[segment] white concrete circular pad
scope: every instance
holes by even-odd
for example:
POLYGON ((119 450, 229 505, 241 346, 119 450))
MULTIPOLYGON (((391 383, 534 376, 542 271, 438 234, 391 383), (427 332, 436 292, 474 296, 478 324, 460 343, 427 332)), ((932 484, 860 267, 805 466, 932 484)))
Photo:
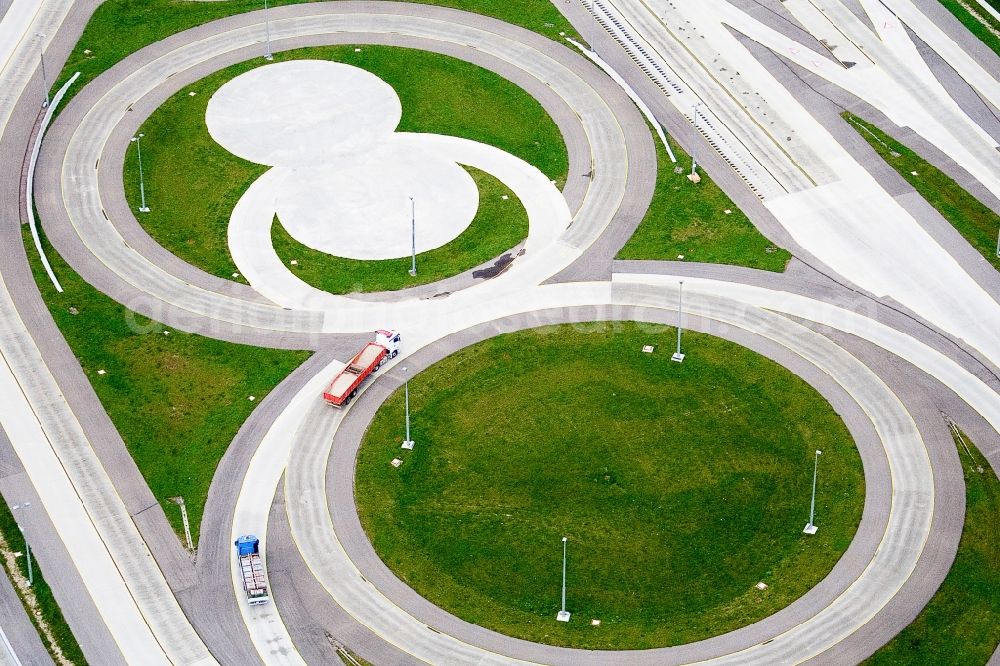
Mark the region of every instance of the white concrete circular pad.
POLYGON ((318 60, 297 60, 258 67, 227 82, 211 98, 206 113, 207 130, 218 143, 234 154, 259 164, 295 167, 325 163, 338 156, 356 154, 391 135, 401 118, 401 103, 393 88, 376 76, 365 70, 345 64, 318 60))
MULTIPOLYGON (((289 234, 302 244, 332 255, 362 260, 392 259, 408 256, 412 249, 411 219, 417 219, 416 246, 418 253, 439 247, 459 236, 472 222, 479 205, 478 188, 469 174, 447 153, 435 151, 432 143, 394 132, 401 116, 401 103, 393 88, 369 71, 340 63, 316 60, 301 60, 262 66, 228 81, 211 97, 205 116, 210 135, 221 145, 240 157, 273 167, 265 179, 271 188, 267 197, 259 200, 269 221, 276 215, 289 234), (410 196, 414 199, 415 215, 411 214, 410 196)), ((231 233, 230 246, 241 240, 231 233)), ((264 250, 274 253, 269 242, 264 250)))
POLYGON ((411 252, 411 194, 414 198, 415 218, 417 222, 416 247, 418 253, 442 246, 461 234, 473 220, 478 208, 479 195, 476 183, 462 167, 433 153, 410 150, 401 142, 392 142, 371 152, 361 161, 346 159, 337 163, 305 169, 289 169, 276 194, 275 206, 278 219, 291 236, 305 245, 332 255, 357 259, 387 259, 409 256, 411 252))

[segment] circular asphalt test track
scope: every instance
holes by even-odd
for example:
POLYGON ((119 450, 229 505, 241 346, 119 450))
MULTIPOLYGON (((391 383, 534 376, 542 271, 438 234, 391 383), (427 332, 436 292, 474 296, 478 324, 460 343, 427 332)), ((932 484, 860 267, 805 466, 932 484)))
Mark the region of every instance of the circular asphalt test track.
MULTIPOLYGON (((752 626, 692 645, 623 654, 628 663, 673 663, 714 658, 735 663, 773 663, 806 660, 836 646, 891 601, 896 591, 909 585, 926 545, 933 544, 939 581, 958 542, 953 523, 961 524, 961 508, 952 497, 941 507, 935 507, 936 490, 961 481, 961 470, 943 447, 926 447, 919 431, 931 415, 924 413, 914 422, 901 401, 878 376, 830 340, 785 317, 703 292, 690 298, 691 327, 725 337, 773 358, 812 383, 841 413, 858 443, 865 465, 867 503, 857 537, 829 577, 793 605, 752 626)), ((129 57, 79 94, 50 129, 39 170, 39 209, 55 246, 89 282, 134 309, 181 328, 250 343, 286 346, 322 344, 323 312, 292 312, 272 306, 249 288, 209 276, 185 264, 152 241, 130 214, 121 189, 121 164, 128 138, 155 107, 179 88, 229 64, 260 55, 258 16, 242 15, 180 33, 129 57), (183 45, 195 56, 182 70, 160 72, 160 81, 137 95, 106 99, 117 116, 109 116, 105 134, 74 134, 95 103, 144 63, 183 45), (77 192, 100 218, 72 222, 64 204, 79 176, 94 184, 77 192), (246 41, 231 39, 218 54, 198 40, 236 30, 246 41), (66 162, 73 141, 99 156, 95 162, 66 162)), ((570 152, 570 176, 565 194, 577 218, 563 241, 577 249, 588 247, 617 216, 644 211, 651 187, 649 132, 624 94, 581 58, 539 36, 480 16, 415 5, 381 4, 372 16, 388 25, 376 34, 364 27, 371 4, 292 5, 274 13, 275 19, 344 13, 349 18, 332 33, 305 20, 287 23, 306 34, 285 37, 277 25, 275 49, 338 43, 381 43, 429 49, 463 58, 497 71, 534 94, 560 126, 570 152), (551 51, 605 100, 616 127, 586 126, 577 110, 538 77, 473 45, 402 34, 412 21, 452 27, 464 24, 551 51), (625 139, 619 149, 599 143, 614 136, 625 139), (629 167, 623 170, 613 159, 623 156, 629 167)), ((606 663, 609 655, 520 642, 462 622, 423 601, 384 568, 365 539, 353 507, 353 455, 368 420, 400 379, 390 368, 345 412, 335 412, 318 403, 308 411, 308 427, 297 431, 283 495, 298 500, 287 507, 291 533, 315 577, 353 615, 398 648, 394 655, 439 663, 606 663)), ((477 311, 444 327, 431 327, 408 363, 417 370, 458 348, 501 331, 559 321, 629 319, 672 322, 667 293, 653 287, 613 291, 605 284, 539 288, 540 296, 477 311)), ((209 547, 219 559, 208 571, 227 571, 232 504, 218 503, 210 520, 220 525, 219 542, 209 547)), ((239 495, 241 478, 217 478, 211 487, 214 497, 239 495)), ((231 616, 240 599, 213 599, 223 615, 231 616)), ((286 402, 302 383, 296 380, 272 399, 286 402)), ((918 584, 915 614, 933 592, 918 584)), ((237 456, 247 461, 260 440, 251 438, 237 456)), ((276 588, 277 600, 289 598, 276 588)), ((192 616, 211 615, 203 608, 192 616)))

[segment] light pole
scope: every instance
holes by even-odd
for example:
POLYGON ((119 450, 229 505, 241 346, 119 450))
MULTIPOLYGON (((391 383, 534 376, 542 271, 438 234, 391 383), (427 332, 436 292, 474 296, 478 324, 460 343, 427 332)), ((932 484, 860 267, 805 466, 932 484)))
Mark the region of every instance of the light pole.
POLYGON ((563 551, 562 576, 561 609, 557 614, 557 621, 564 622, 569 622, 571 615, 566 609, 566 571, 567 549, 567 543, 568 537, 562 537, 563 551))
POLYGON ((33 565, 32 563, 30 546, 24 531, 24 529, 20 523, 18 523, 18 527, 24 539, 28 573, 28 578, 29 586, 33 585, 33 565))
POLYGON ((145 134, 140 133, 132 137, 131 142, 136 143, 139 169, 140 181, 141 207, 138 210, 143 213, 147 213, 151 211, 146 204, 144 189, 144 180, 141 156, 140 140, 145 134))
MULTIPOLYGON (((693 118, 694 128, 697 135, 698 126, 698 108, 704 103, 699 102, 693 105, 693 118)), ((695 148, 697 144, 696 143, 692 145, 692 167, 690 176, 692 177, 696 175, 696 166, 695 148)), ((695 142, 697 142, 697 136, 695 138, 695 142)))
POLYGON ((822 453, 822 450, 816 450, 814 458, 814 472, 812 488, 812 494, 809 521, 803 531, 806 534, 812 535, 816 533, 818 529, 814 522, 815 506, 816 486, 817 482, 818 462, 819 457, 822 453))
POLYGON ((50 103, 49 90, 49 86, 47 81, 47 77, 44 58, 44 39, 46 35, 42 33, 35 33, 35 36, 39 38, 39 54, 45 97, 43 108, 47 108, 50 103))
POLYGON ((417 272, 416 264, 415 233, 415 206, 414 197, 409 197, 411 205, 411 268, 409 271, 409 276, 416 276, 417 272))
POLYGON ((683 279, 679 283, 678 317, 677 328, 677 343, 676 352, 672 355, 671 360, 678 363, 683 362, 685 356, 681 351, 682 323, 683 286, 683 279))
POLYGON ((269 27, 268 4, 268 0, 264 0, 264 14, 266 37, 266 52, 264 56, 264 60, 270 61, 274 59, 271 51, 269 27))
POLYGON ((402 448, 412 450, 415 443, 411 438, 410 429, 409 393, 408 390, 408 371, 405 365, 402 369, 404 376, 405 425, 405 439, 402 444, 402 448))

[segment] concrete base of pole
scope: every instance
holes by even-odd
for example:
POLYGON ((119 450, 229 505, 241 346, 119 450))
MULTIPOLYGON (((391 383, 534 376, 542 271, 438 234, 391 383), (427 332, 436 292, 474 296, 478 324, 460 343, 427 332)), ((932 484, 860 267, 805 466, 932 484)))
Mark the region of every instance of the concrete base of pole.
POLYGON ((564 622, 569 622, 571 616, 570 612, 566 611, 559 611, 557 614, 557 621, 564 622))
POLYGON ((679 352, 676 352, 671 356, 671 360, 678 363, 683 362, 684 358, 685 358, 685 354, 679 352))
POLYGON ((412 440, 407 440, 402 443, 401 448, 408 450, 412 450, 414 448, 415 442, 412 440))
POLYGON ((817 533, 818 527, 810 523, 808 523, 802 532, 809 535, 813 535, 817 533))
POLYGON ((146 213, 150 212, 150 208, 146 207, 141 207, 137 210, 142 213, 146 213))

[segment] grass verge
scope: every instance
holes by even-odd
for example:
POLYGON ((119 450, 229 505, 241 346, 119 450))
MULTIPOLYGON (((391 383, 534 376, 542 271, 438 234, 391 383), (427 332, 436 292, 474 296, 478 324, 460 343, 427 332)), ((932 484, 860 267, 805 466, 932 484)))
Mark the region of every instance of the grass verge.
POLYGON ((170 329, 129 310, 87 284, 46 244, 45 251, 65 291, 60 294, 51 286, 32 247, 29 232, 24 229, 24 240, 35 279, 48 308, 157 500, 161 503, 176 532, 181 533, 180 509, 168 499, 179 495, 185 499, 196 544, 205 500, 216 466, 236 433, 258 402, 280 381, 309 357, 307 352, 264 349, 220 341, 170 329))
MULTIPOLYGON (((1000 55, 1000 23, 974 0, 940 0, 941 4, 945 7, 964 25, 993 51, 1000 55)), ((994 8, 1000 10, 1000 4, 992 0, 988 0, 994 8)))
MULTIPOLYGON (((185 0, 107 0, 96 9, 68 59, 53 88, 57 89, 76 71, 81 71, 81 79, 68 93, 66 101, 78 90, 116 63, 132 53, 178 32, 227 16, 262 9, 261 0, 230 0, 226 2, 193 2, 185 0)), ((580 39, 572 26, 551 3, 534 0, 419 0, 424 4, 454 8, 494 17, 539 33, 554 40, 562 41, 561 33, 580 39)), ((303 4, 304 0, 270 0, 271 7, 295 4, 303 4)))
POLYGON ((1000 231, 1000 215, 982 203, 948 176, 925 160, 913 151, 873 125, 852 114, 846 112, 841 115, 857 129, 883 159, 891 166, 953 226, 972 246, 998 270, 1000 270, 1000 259, 995 252, 1000 231))
POLYGON ((66 622, 37 561, 33 559, 33 585, 27 586, 28 571, 26 559, 23 555, 24 539, 12 512, 5 502, 0 499, 0 535, 4 544, 0 551, 0 560, 32 623, 38 631, 43 643, 55 663, 60 666, 70 664, 83 665, 87 663, 80 647, 66 622))
POLYGON ((777 248, 756 229, 747 217, 718 186, 702 171, 702 180, 697 186, 688 181, 690 158, 672 139, 667 137, 678 160, 676 165, 671 162, 662 143, 656 140, 658 170, 653 199, 640 226, 618 254, 617 259, 676 260, 682 255, 685 261, 735 265, 779 272, 783 271, 792 256, 786 250, 777 248), (675 173, 675 167, 683 169, 681 173, 675 173))
POLYGON ((907 628, 865 662, 869 666, 936 666, 942 664, 986 664, 1000 642, 1000 538, 996 529, 1000 516, 1000 481, 975 447, 962 433, 956 433, 955 437, 963 467, 966 489, 966 508, 965 521, 956 559, 945 580, 928 604, 907 628))
POLYGON ((669 361, 673 328, 633 323, 545 327, 496 337, 451 355, 409 381, 414 451, 402 451, 403 395, 392 395, 378 412, 364 438, 357 462, 356 495, 362 523, 382 561, 420 594, 463 619, 517 637, 545 643, 595 649, 645 648, 686 643, 728 631, 766 617, 806 592, 829 572, 851 541, 861 514, 864 484, 859 455, 843 423, 817 391, 784 368, 738 345, 705 335, 686 333, 688 357, 682 365, 669 361), (814 449, 821 449, 817 536, 801 534, 808 517, 814 449), (561 539, 568 535, 568 625, 554 621, 560 603, 561 539), (662 344, 652 355, 640 352, 643 344, 662 344))
MULTIPOLYGON (((152 212, 140 216, 140 221, 155 240, 184 260, 218 277, 230 278, 237 270, 228 251, 227 233, 230 213, 248 186, 269 168, 236 157, 214 142, 206 128, 205 113, 211 95, 231 78, 264 64, 262 59, 230 66, 183 89, 162 105, 143 125, 142 152, 147 201, 152 212)), ((307 58, 337 60, 369 70, 393 86, 402 100, 403 115, 398 130, 455 135, 496 146, 533 164, 558 183, 564 182, 568 168, 568 155, 558 128, 535 99, 509 81, 483 68, 447 56, 397 47, 364 46, 359 54, 352 45, 303 49, 275 54, 275 61, 307 58)), ((479 223, 475 237, 457 240, 461 253, 439 252, 433 259, 437 278, 453 275, 490 260, 520 241, 511 231, 527 228, 505 222, 494 227, 479 223)), ((352 262, 331 257, 325 261, 309 260, 325 276, 306 275, 313 284, 330 284, 336 293, 366 285, 373 291, 387 283, 398 288, 419 282, 404 282, 387 274, 390 266, 376 266, 377 262, 352 262), (330 267, 349 272, 332 275, 330 267)), ((129 150, 125 165, 125 189, 134 210, 139 206, 138 160, 134 150, 129 150)), ((489 177, 478 177, 486 202, 502 187, 489 177)), ((495 219, 500 211, 487 207, 486 216, 495 219)), ((288 242, 278 230, 278 241, 289 251, 288 242)))
POLYGON ((417 276, 410 276, 411 257, 376 261, 350 259, 332 256, 299 243, 276 221, 272 228, 272 243, 278 256, 300 279, 317 288, 334 294, 391 291, 434 282, 463 272, 481 264, 484 258, 496 257, 511 249, 528 235, 528 220, 526 211, 512 191, 496 178, 482 171, 467 167, 479 190, 480 200, 476 215, 468 228, 456 238, 443 246, 417 255, 417 276))

